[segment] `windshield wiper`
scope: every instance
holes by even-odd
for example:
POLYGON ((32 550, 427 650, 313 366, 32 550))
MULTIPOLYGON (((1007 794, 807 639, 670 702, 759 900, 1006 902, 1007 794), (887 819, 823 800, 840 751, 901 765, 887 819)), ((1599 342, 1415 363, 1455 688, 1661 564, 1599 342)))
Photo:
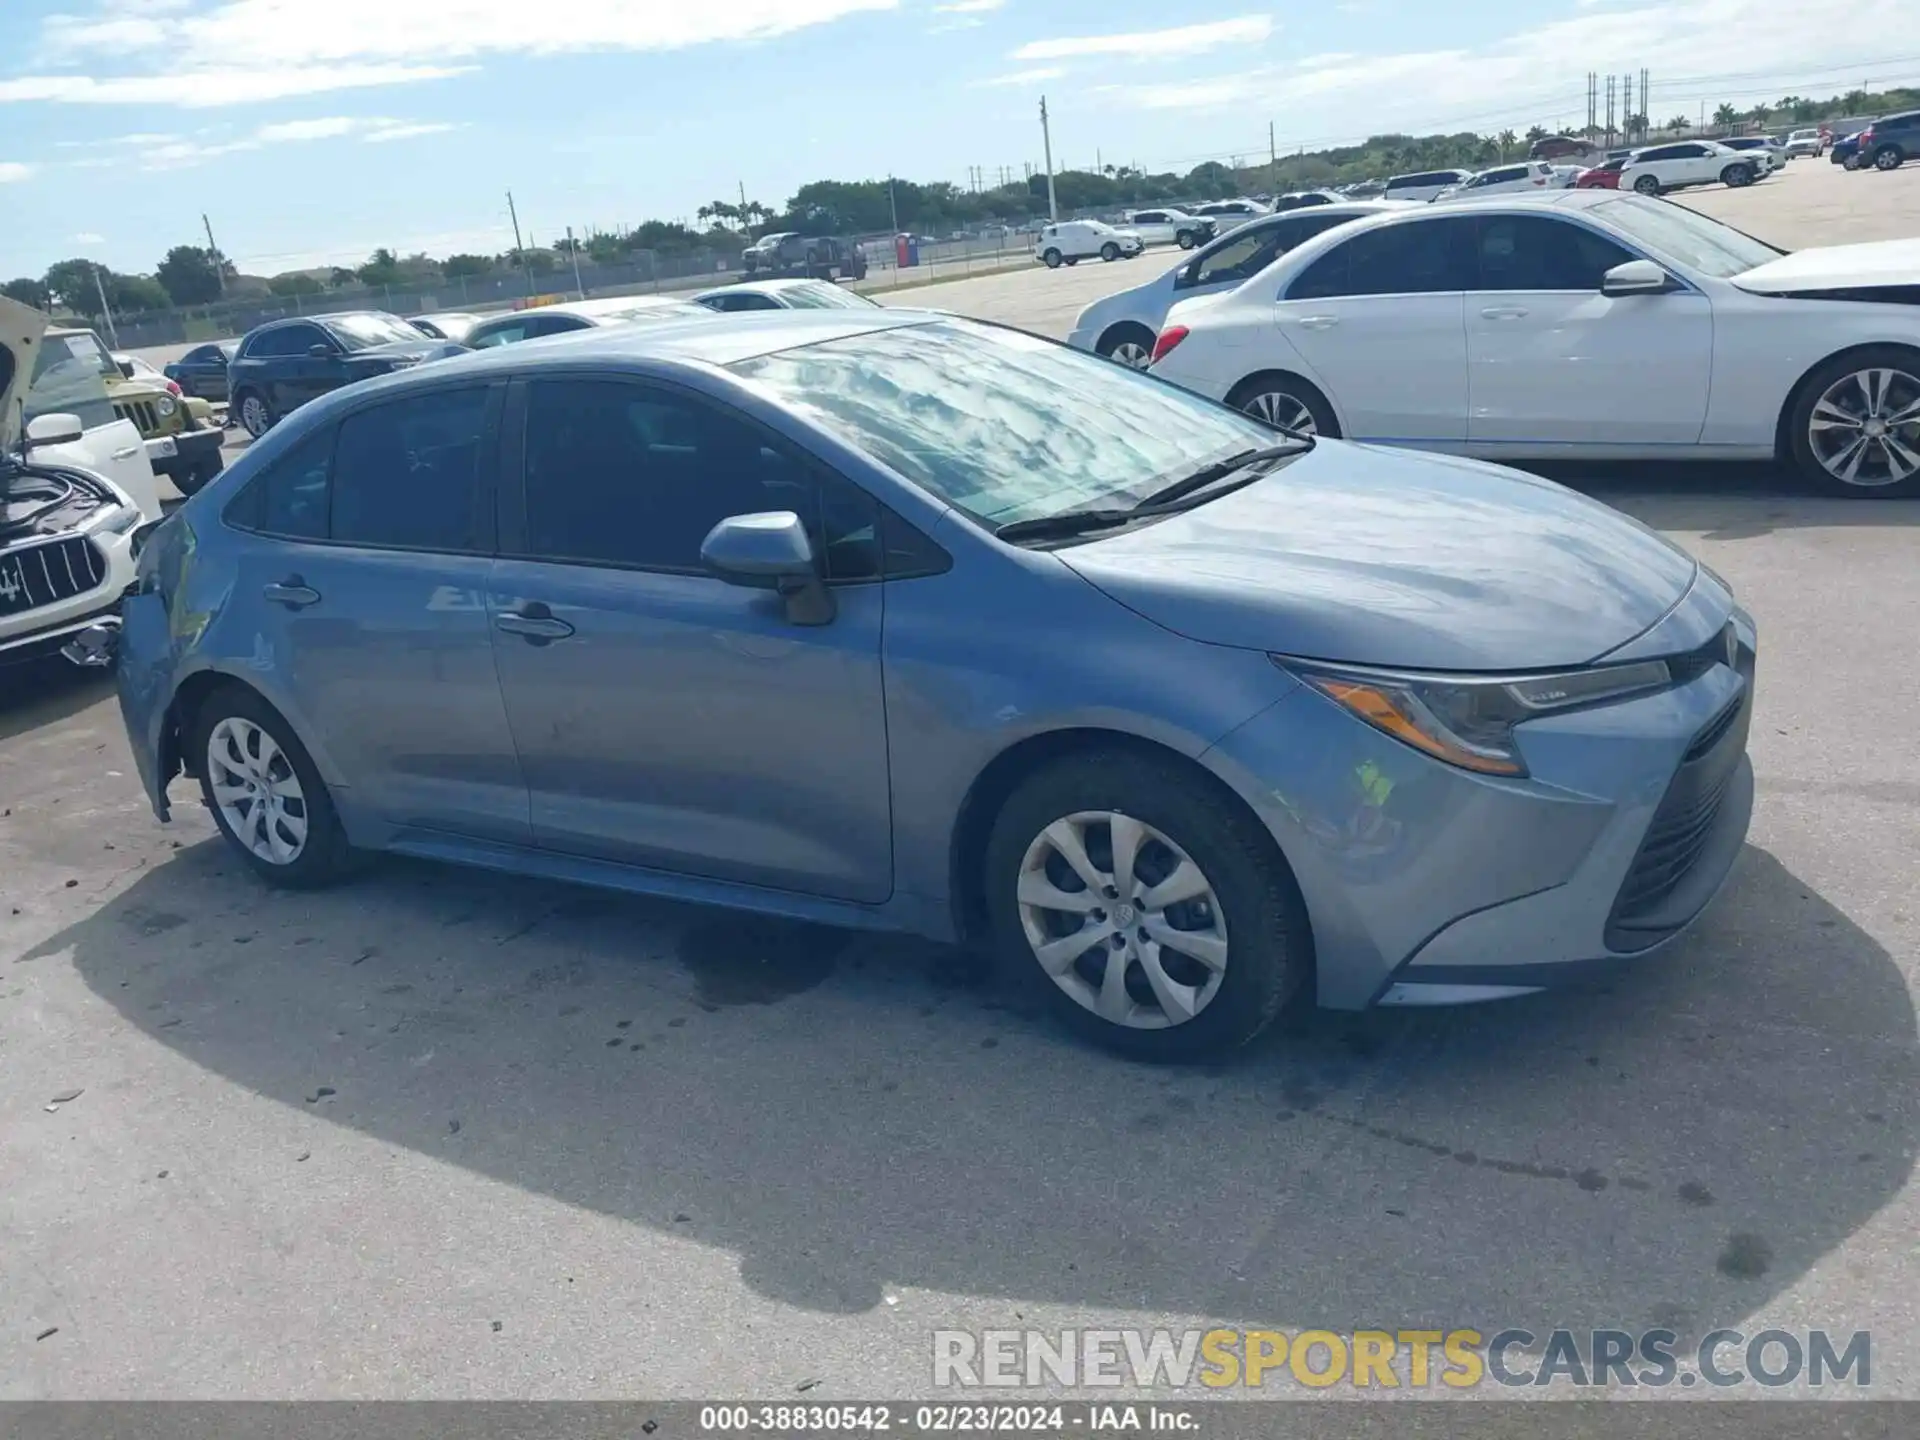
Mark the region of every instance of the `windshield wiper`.
POLYGON ((996 538, 1013 543, 1031 539, 1065 538, 1095 530, 1125 525, 1144 517, 1135 510, 1095 509, 1068 512, 1009 523, 993 531, 996 538))
POLYGON ((1311 437, 1302 437, 1285 444, 1243 451, 1201 468, 1149 494, 1134 506, 1132 513, 1138 515, 1181 500, 1218 481, 1246 468, 1310 451, 1314 443, 1311 437))

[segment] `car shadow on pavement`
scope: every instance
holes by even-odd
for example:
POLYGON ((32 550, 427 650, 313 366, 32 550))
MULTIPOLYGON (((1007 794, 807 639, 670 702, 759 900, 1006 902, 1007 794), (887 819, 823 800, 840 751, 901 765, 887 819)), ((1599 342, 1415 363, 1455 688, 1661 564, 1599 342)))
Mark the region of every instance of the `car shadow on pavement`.
POLYGON ((1776 464, 1700 464, 1646 462, 1628 466, 1587 464, 1529 464, 1519 467, 1559 482, 1627 513, 1656 529, 1698 533, 1706 540, 1754 539, 1780 530, 1902 527, 1920 524, 1920 504, 1911 500, 1837 497, 1818 492, 1787 466, 1776 464))
MULTIPOLYGON (((218 842, 192 843, 27 958, 69 952, 83 979, 140 1031, 214 1074, 292 1108, 534 1192, 734 1253, 755 1292, 821 1313, 863 1313, 897 1287, 1104 1311, 1140 1309, 1278 1325, 1668 1326, 1691 1337, 1764 1308, 1897 1195, 1912 1171, 1919 1115, 1914 1006, 1889 954, 1765 851, 1749 847, 1714 912, 1678 947, 1598 987, 1473 1010, 1294 1015, 1231 1064, 1175 1070, 1125 1063, 1079 1046, 949 950, 409 862, 383 862, 341 889, 305 896, 264 890, 218 842)), ((348 1163, 357 1147, 320 1145, 310 1164, 348 1163)))
POLYGON ((111 675, 98 670, 83 670, 60 658, 48 659, 0 667, 0 741, 6 741, 35 730, 55 726, 114 694, 111 675))

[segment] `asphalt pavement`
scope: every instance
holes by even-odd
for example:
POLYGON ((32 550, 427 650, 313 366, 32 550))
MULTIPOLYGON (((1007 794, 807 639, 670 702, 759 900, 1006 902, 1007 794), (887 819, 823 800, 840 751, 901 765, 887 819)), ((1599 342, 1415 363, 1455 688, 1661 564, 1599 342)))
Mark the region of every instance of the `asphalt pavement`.
MULTIPOLYGON (((1295 1015, 1231 1065, 1174 1071, 1127 1064, 1082 1047, 940 947, 794 926, 413 862, 382 862, 345 887, 309 896, 268 892, 228 855, 183 781, 169 828, 146 811, 107 685, 50 670, 0 706, 0 1398, 857 1397, 931 1394, 933 1330, 1070 1326, 1575 1327, 1871 1330, 1873 1395, 1920 1397, 1920 1201, 1912 1179, 1920 1111, 1914 1006, 1920 941, 1920 751, 1911 738, 1916 505, 1812 499, 1774 470, 1632 466, 1566 477, 1683 543, 1730 580, 1761 623, 1752 836, 1725 894, 1684 942, 1599 987, 1469 1010, 1295 1015)), ((1692 202, 1782 243, 1920 233, 1920 172, 1856 176, 1803 160, 1777 181, 1692 202)), ((1087 297, 1147 275, 1145 261, 969 280, 917 298, 1059 334, 1087 297)))

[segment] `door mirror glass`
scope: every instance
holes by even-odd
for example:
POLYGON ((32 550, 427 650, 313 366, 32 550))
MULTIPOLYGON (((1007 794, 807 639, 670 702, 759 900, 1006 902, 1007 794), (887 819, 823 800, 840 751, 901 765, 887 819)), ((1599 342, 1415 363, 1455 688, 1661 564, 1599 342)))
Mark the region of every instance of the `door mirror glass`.
POLYGON ((1659 265, 1650 260, 1638 259, 1615 266, 1604 273, 1601 285, 1601 294, 1612 297, 1662 293, 1671 288, 1671 278, 1659 265))
POLYGON ((56 412, 36 416, 27 424, 25 437, 29 446, 39 446, 72 443, 82 439, 85 432, 80 416, 70 413, 56 412))
POLYGON ((822 625, 834 618, 834 602, 819 573, 811 542, 799 516, 790 510, 730 516, 715 525, 701 546, 701 559, 728 583, 775 590, 785 599, 788 619, 800 625, 822 625))
POLYGON ((317 342, 309 346, 307 354, 315 358, 330 358, 334 352, 331 346, 323 342, 317 342))

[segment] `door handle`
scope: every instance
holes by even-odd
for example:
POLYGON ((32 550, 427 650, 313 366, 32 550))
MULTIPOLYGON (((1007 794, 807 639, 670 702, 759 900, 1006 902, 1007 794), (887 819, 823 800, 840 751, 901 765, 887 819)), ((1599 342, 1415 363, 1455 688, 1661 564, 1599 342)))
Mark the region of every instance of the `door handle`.
POLYGON ((1300 318, 1297 322, 1300 328, 1312 330, 1323 330, 1331 328, 1338 324, 1338 317, 1329 315, 1313 315, 1300 318))
POLYGON ((129 459, 141 453, 141 447, 135 446, 116 450, 111 453, 111 458, 115 460, 124 460, 129 459))
POLYGON ((320 593, 305 584, 299 576, 290 576, 286 581, 266 584, 263 588, 262 594, 267 601, 297 610, 317 603, 321 598, 320 593))
POLYGON ((1525 307, 1513 306, 1504 307, 1489 307, 1482 309, 1481 314, 1484 318, 1498 320, 1524 318, 1529 312, 1525 307))
POLYGON ((523 636, 530 644, 541 645, 573 635, 576 631, 571 624, 552 615, 549 607, 540 602, 527 602, 516 609, 504 611, 496 615, 495 626, 503 632, 523 636))

